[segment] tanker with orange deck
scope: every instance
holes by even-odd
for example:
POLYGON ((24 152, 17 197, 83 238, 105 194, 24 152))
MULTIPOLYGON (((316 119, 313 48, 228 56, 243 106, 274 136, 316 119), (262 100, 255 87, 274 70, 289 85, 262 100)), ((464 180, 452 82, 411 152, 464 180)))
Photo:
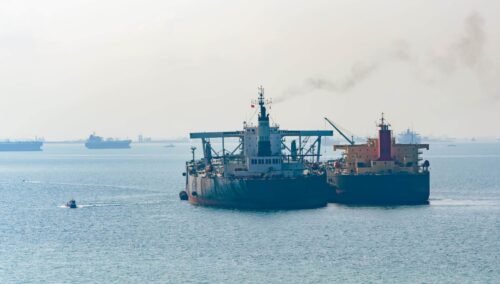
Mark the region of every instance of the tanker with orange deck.
POLYGON ((328 182, 332 188, 332 201, 337 203, 356 204, 424 204, 428 203, 430 191, 429 161, 421 162, 422 149, 429 149, 429 144, 397 144, 392 135, 389 124, 387 124, 382 113, 382 117, 379 124, 378 138, 368 138, 366 144, 356 144, 346 136, 330 121, 326 119, 348 141, 350 145, 334 145, 334 150, 344 150, 342 158, 329 164, 327 171, 328 182))

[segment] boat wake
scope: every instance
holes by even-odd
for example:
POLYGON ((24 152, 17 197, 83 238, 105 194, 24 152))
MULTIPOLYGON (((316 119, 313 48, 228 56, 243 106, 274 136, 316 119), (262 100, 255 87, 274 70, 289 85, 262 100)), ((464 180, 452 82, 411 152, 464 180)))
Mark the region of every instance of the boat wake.
POLYGON ((500 206, 500 200, 470 200, 450 199, 430 199, 430 205, 433 206, 500 206))
MULTIPOLYGON (((105 203, 85 204, 78 204, 77 207, 79 209, 84 208, 101 207, 105 207, 126 206, 135 206, 150 205, 154 205, 163 204, 166 202, 164 201, 148 201, 144 202, 140 202, 120 203, 105 203)), ((66 204, 62 204, 57 207, 61 208, 68 208, 66 204)))
POLYGON ((146 189, 139 187, 138 187, 119 185, 99 184, 76 183, 58 182, 45 182, 34 180, 24 180, 23 178, 22 182, 25 183, 34 184, 55 185, 70 186, 91 187, 102 187, 109 188, 126 189, 141 190, 141 191, 146 189))
MULTIPOLYGON (((84 208, 97 207, 101 207, 118 206, 123 206, 123 204, 103 203, 101 204, 78 204, 77 207, 79 209, 84 208)), ((71 209, 68 207, 64 204, 57 206, 60 208, 71 209)))
POLYGON ((58 206, 59 208, 68 209, 79 209, 85 207, 82 205, 77 205, 77 208, 70 208, 64 204, 58 206))
POLYGON ((44 182, 33 180, 27 180, 23 179, 22 181, 23 183, 36 184, 41 184, 44 182))

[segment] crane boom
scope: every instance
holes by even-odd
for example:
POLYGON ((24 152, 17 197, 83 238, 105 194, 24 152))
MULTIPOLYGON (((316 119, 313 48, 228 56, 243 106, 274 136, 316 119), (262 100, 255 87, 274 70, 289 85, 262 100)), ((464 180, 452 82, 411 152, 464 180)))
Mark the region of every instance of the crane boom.
POLYGON ((345 140, 352 145, 356 144, 355 143, 353 139, 352 140, 347 137, 333 122, 326 117, 323 118, 336 130, 336 131, 340 133, 345 140))

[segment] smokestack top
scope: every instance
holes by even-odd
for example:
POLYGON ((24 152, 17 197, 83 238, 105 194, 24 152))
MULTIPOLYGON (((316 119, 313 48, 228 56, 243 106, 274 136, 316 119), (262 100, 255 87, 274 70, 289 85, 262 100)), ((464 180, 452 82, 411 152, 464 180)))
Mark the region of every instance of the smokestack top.
POLYGON ((271 103, 270 102, 269 100, 265 100, 264 93, 264 89, 261 85, 258 89, 259 90, 258 95, 258 104, 260 108, 259 121, 262 121, 269 120, 269 114, 267 114, 266 105, 267 104, 271 103))
POLYGON ((382 113, 381 116, 380 123, 377 125, 381 128, 379 130, 378 147, 379 161, 388 161, 392 160, 391 155, 392 137, 391 132, 389 129, 390 124, 386 123, 386 121, 384 117, 384 113, 382 113))
POLYGON ((380 127, 380 130, 389 130, 390 124, 386 123, 386 119, 384 118, 384 114, 382 111, 381 116, 380 123, 376 126, 380 127))

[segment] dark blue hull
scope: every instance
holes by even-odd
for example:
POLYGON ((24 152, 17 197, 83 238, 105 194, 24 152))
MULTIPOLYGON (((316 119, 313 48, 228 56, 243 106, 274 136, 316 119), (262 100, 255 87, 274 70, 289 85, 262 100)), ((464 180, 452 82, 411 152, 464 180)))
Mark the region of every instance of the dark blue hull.
POLYGON ((130 148, 131 140, 124 140, 122 141, 113 141, 93 142, 86 142, 85 145, 88 149, 126 149, 130 148))
POLYGON ((190 202, 194 204, 231 208, 252 209, 297 209, 316 208, 326 206, 328 202, 329 190, 325 176, 311 176, 295 178, 245 178, 233 179, 218 177, 206 177, 194 175, 188 175, 186 190, 190 202))
POLYGON ((0 151, 42 151, 41 147, 43 146, 43 142, 35 141, 28 141, 24 142, 0 142, 0 151))
POLYGON ((331 186, 331 201, 336 203, 355 204, 397 205, 412 204, 427 204, 429 199, 430 191, 430 176, 428 172, 414 174, 388 174, 366 175, 345 175, 328 173, 328 181, 331 186))

